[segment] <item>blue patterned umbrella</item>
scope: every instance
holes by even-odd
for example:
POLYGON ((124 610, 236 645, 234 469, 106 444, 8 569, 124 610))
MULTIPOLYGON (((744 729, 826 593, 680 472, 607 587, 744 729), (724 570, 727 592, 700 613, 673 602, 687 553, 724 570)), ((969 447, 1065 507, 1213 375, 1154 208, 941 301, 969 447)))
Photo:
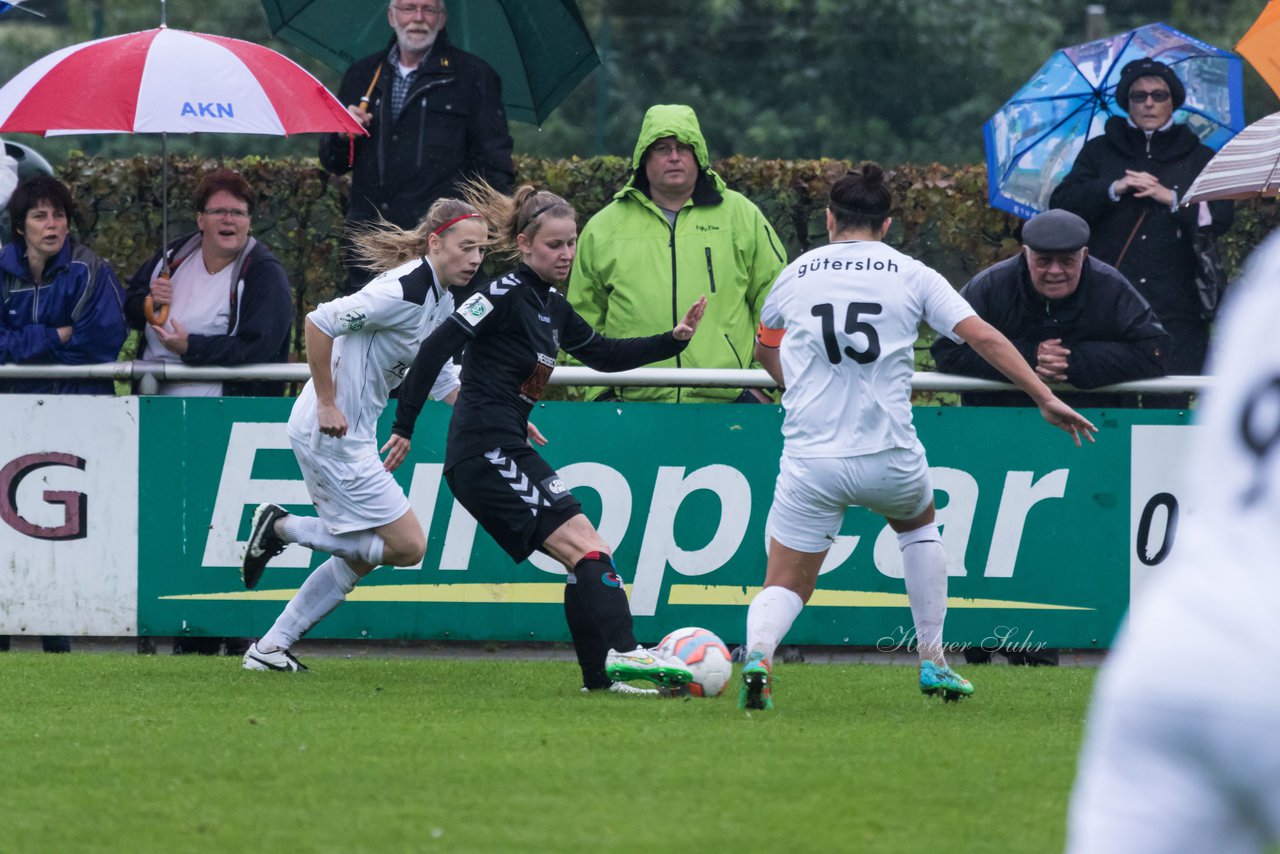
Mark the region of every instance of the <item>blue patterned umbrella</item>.
POLYGON ((1122 67, 1133 60, 1149 56, 1170 66, 1186 87, 1187 99, 1173 119, 1187 124, 1207 146, 1217 150, 1244 127, 1241 58, 1157 22, 1117 35, 1057 51, 1023 87, 983 126, 989 183, 990 205, 1026 219, 1047 208, 1050 194, 1070 170, 1085 140, 1100 134, 1108 117, 1124 114, 1113 98, 1122 67))

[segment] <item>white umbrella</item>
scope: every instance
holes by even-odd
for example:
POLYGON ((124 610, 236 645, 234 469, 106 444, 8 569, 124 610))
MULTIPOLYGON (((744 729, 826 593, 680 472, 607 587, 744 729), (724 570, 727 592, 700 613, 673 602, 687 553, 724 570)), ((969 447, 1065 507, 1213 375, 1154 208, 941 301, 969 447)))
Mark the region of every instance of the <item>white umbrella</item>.
POLYGON ((1185 204, 1228 199, 1243 199, 1263 196, 1274 197, 1280 194, 1280 113, 1274 113, 1248 126, 1230 141, 1210 160, 1190 187, 1182 201, 1185 204))

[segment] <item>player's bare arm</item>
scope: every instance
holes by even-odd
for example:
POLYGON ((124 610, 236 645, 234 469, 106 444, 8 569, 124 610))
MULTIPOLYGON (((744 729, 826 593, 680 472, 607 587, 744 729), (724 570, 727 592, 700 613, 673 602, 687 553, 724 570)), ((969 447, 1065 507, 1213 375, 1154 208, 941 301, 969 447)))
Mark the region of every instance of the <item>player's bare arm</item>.
POLYGON ((963 320, 954 327, 957 334, 989 363, 1030 396, 1039 408, 1046 421, 1070 434, 1077 446, 1081 446, 1081 435, 1092 443, 1097 429, 1093 424, 1060 401, 1031 368, 1005 336, 981 318, 974 315, 963 320))
POLYGON ((305 335, 308 363, 317 400, 317 420, 322 434, 335 437, 345 436, 349 427, 344 415, 336 405, 336 390, 331 366, 333 339, 321 330, 308 318, 305 323, 305 335))

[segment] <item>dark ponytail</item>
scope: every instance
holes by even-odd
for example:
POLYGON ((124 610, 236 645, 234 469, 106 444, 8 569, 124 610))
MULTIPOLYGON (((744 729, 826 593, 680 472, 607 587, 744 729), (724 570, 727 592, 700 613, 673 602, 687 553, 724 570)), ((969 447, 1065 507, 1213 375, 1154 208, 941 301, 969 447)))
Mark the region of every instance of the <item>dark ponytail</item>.
POLYGON ((883 168, 877 163, 867 162, 858 170, 851 170, 833 184, 830 191, 829 209, 834 216, 837 232, 852 230, 879 230, 889 215, 894 200, 886 182, 886 178, 883 168))

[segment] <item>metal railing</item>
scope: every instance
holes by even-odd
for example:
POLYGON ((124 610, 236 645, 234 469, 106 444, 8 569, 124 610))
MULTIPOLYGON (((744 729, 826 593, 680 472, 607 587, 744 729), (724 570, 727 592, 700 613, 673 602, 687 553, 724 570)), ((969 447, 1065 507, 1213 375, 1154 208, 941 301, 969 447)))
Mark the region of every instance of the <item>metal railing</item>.
MULTIPOLYGON (((300 363, 251 365, 235 367, 194 367, 170 362, 136 360, 85 366, 0 364, 0 379, 99 379, 138 383, 141 394, 155 394, 162 381, 213 381, 232 382, 258 380, 304 382, 310 377, 308 365, 300 363)), ((584 386, 661 386, 753 388, 774 388, 775 384, 765 371, 757 369, 703 369, 643 368, 615 373, 602 373, 584 367, 556 367, 549 381, 553 385, 584 386)), ((1202 376, 1169 376, 1155 379, 1126 382, 1089 390, 1107 393, 1174 393, 1201 392, 1211 387, 1213 378, 1202 376)), ((912 382, 913 391, 946 392, 1008 390, 1012 387, 1006 383, 935 372, 915 372, 912 382)), ((1071 386, 1053 386, 1070 390, 1071 386)))

